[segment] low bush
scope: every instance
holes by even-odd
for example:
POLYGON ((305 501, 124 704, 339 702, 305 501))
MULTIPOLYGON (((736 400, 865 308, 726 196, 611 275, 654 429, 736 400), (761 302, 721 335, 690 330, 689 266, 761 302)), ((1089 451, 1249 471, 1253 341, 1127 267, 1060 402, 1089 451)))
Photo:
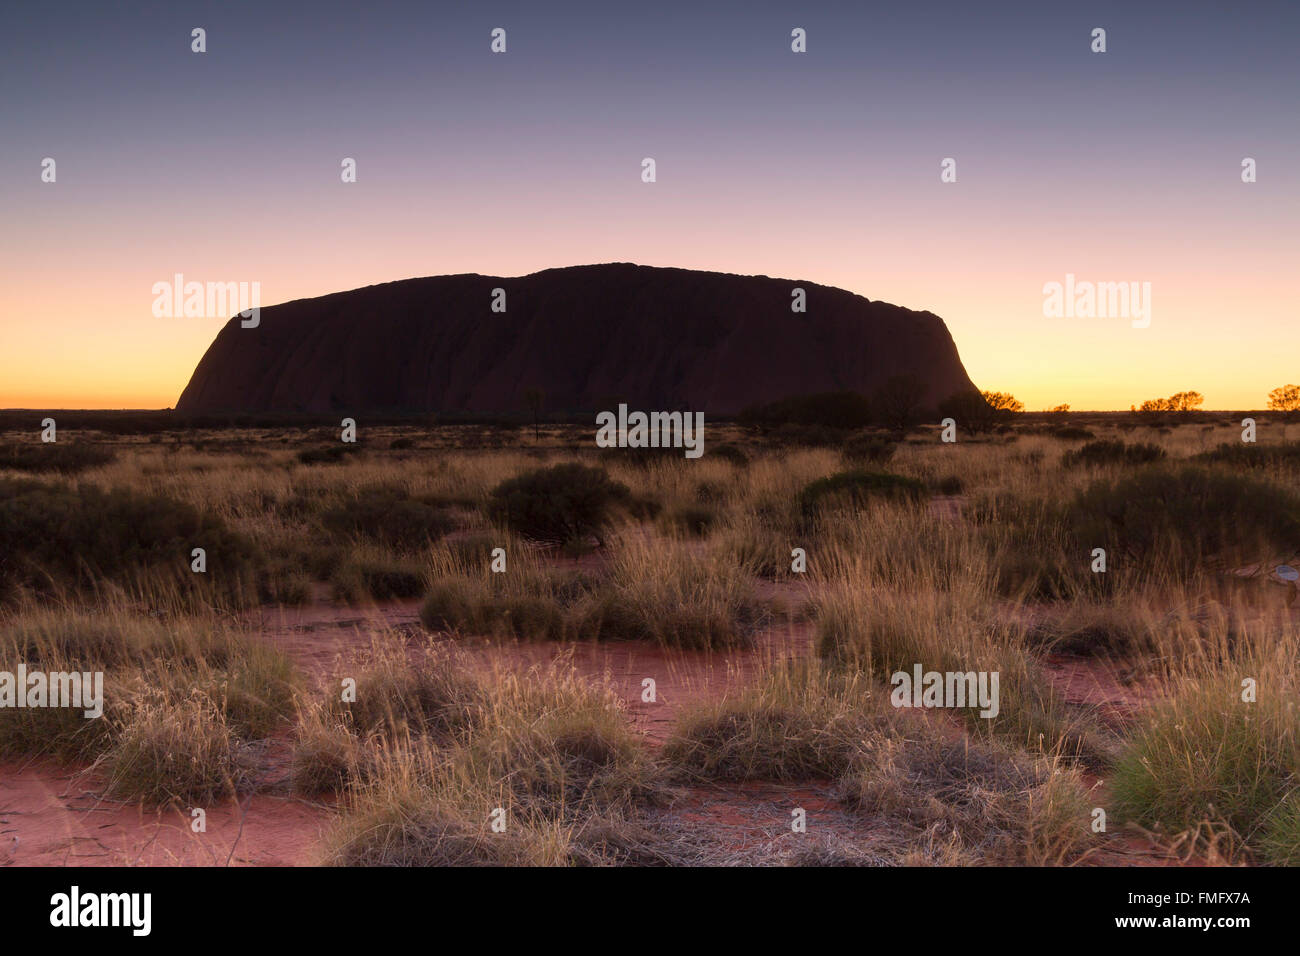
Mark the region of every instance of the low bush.
POLYGON ((321 514, 322 525, 336 534, 364 538, 401 551, 420 551, 456 528, 456 521, 444 506, 406 495, 396 488, 381 486, 360 489, 355 496, 321 514))
POLYGON ((816 480, 806 486, 799 495, 799 507, 806 518, 822 508, 838 506, 864 507, 872 499, 881 499, 915 503, 929 495, 925 484, 918 479, 884 472, 860 470, 850 470, 816 480))
POLYGON ((228 530, 220 519, 174 499, 119 489, 107 491, 88 485, 77 488, 28 480, 0 480, 0 598, 22 586, 42 593, 67 588, 93 588, 106 581, 132 588, 172 584, 188 592, 233 599, 258 592, 255 573, 261 561, 251 541, 228 530), (191 572, 191 551, 197 546, 206 550, 207 573, 191 572))
POLYGON ((357 443, 348 443, 340 442, 336 444, 309 448, 300 450, 295 457, 301 464, 337 464, 360 452, 361 446, 357 443))
POLYGON ((1135 465, 1158 461, 1166 457, 1166 452, 1162 447, 1149 443, 1134 443, 1130 444, 1116 440, 1101 440, 1089 442, 1075 451, 1067 452, 1061 460, 1068 467, 1083 465, 1105 465, 1112 464, 1135 465))
POLYGON ((874 465, 882 465, 892 458, 899 443, 867 433, 859 433, 846 440, 841 448, 842 453, 847 461, 854 463, 864 463, 874 465))
POLYGON ((617 505, 630 503, 631 495, 626 486, 611 479, 604 470, 575 463, 565 463, 528 472, 504 481, 492 491, 488 511, 491 518, 509 529, 532 539, 560 544, 593 536, 600 541, 617 505))
POLYGON ((1236 567, 1293 549, 1300 540, 1300 495, 1252 475, 1186 466, 1179 468, 1149 468, 1115 479, 1102 479, 1080 492, 1066 510, 1066 518, 1084 553, 1094 547, 1106 547, 1111 572, 1122 569, 1115 557, 1149 573, 1169 572, 1183 578, 1199 569, 1236 567))
POLYGON ((80 442, 65 443, 53 442, 43 443, 19 444, 0 449, 0 471, 7 469, 35 473, 48 472, 70 475, 110 463, 117 457, 111 449, 93 444, 80 442))

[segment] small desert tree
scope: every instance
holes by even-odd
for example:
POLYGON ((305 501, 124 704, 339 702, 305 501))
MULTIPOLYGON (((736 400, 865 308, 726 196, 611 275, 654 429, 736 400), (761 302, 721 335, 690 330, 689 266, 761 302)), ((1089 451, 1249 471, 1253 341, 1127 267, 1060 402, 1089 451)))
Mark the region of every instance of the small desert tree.
POLYGON ((1187 412, 1199 408, 1203 403, 1204 399, 1200 393, 1193 391, 1184 391, 1173 394, 1168 400, 1171 410, 1179 412, 1187 412))
POLYGON ((1046 414, 1049 421, 1059 424, 1065 423, 1068 419, 1070 411, 1070 404, 1060 404, 1046 410, 1046 414))
POLYGON ((920 380, 911 373, 893 376, 877 389, 871 399, 872 416, 901 439, 914 425, 918 424, 925 390, 920 380))
POLYGON ((1131 411, 1138 417, 1149 424, 1157 424, 1164 420, 1169 413, 1189 412, 1199 407, 1203 402, 1203 395, 1194 391, 1177 392, 1168 398, 1159 398, 1144 401, 1141 406, 1131 406, 1131 411))
POLYGON ((999 416, 1004 419, 1024 411, 1024 404, 1009 393, 985 391, 980 393, 987 404, 1002 415, 999 416))
POLYGON ((940 416, 952 418, 958 426, 975 435, 992 430, 998 422, 1000 412, 989 404, 982 393, 973 389, 954 394, 939 404, 940 416))
POLYGON ((525 401, 534 419, 535 431, 535 441, 540 441, 540 414, 544 398, 544 394, 542 390, 537 388, 526 388, 523 394, 525 401))
POLYGON ((1271 411, 1282 412, 1285 421, 1292 421, 1300 416, 1300 385, 1289 384, 1269 391, 1267 408, 1271 411))

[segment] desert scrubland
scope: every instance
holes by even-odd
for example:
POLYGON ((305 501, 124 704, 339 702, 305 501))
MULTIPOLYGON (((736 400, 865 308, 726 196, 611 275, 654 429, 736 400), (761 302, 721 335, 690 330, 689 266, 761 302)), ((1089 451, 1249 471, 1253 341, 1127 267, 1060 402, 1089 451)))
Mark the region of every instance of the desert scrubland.
POLYGON ((1262 415, 1258 442, 1242 443, 1240 421, 1210 417, 1153 428, 1119 418, 1027 422, 943 444, 936 429, 829 436, 710 424, 701 459, 673 450, 596 449, 590 427, 359 426, 360 441, 344 445, 336 429, 272 428, 113 434, 70 428, 45 445, 34 430, 8 432, 0 452, 0 671, 102 672, 103 716, 57 707, 0 707, 0 858, 19 863, 640 864, 1035 865, 1209 863, 1300 864, 1299 601, 1274 569, 1300 554, 1300 444, 1262 415), (997 674, 997 708, 896 706, 894 674, 922 672, 997 674))

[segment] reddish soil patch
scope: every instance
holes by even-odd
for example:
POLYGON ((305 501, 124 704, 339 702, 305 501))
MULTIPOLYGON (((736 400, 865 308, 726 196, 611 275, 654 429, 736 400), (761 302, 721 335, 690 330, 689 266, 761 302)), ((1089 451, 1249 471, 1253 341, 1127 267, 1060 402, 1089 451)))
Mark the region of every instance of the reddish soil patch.
POLYGON ((1047 655, 1043 661, 1044 669, 1056 688, 1068 703, 1093 708, 1098 718, 1109 726, 1118 729, 1128 726, 1135 720, 1140 711, 1155 695, 1155 689, 1135 682, 1123 680, 1123 669, 1109 662, 1066 655, 1047 655))
MULTIPOLYGON (((441 638, 487 669, 522 669, 565 659, 583 676, 607 681, 626 704, 636 726, 653 746, 662 743, 682 707, 703 699, 713 699, 748 682, 763 664, 805 654, 813 641, 812 627, 805 622, 793 622, 756 634, 753 646, 723 651, 688 651, 635 642, 538 642, 496 641, 479 637, 441 638), (655 681, 655 701, 643 701, 644 679, 655 681)), ((418 600, 359 608, 320 605, 262 612, 248 623, 263 637, 289 654, 302 669, 322 683, 335 683, 369 652, 375 634, 406 634, 413 649, 439 637, 427 633, 418 622, 418 600)), ((769 583, 763 587, 767 598, 781 598, 788 607, 803 602, 805 591, 794 586, 769 583)))
POLYGON ((98 792, 100 781, 49 763, 0 764, 0 865, 151 866, 180 865, 301 865, 311 863, 323 829, 333 817, 329 808, 273 795, 258 794, 206 808, 206 833, 193 833, 189 809, 147 810, 137 805, 105 800, 98 792))

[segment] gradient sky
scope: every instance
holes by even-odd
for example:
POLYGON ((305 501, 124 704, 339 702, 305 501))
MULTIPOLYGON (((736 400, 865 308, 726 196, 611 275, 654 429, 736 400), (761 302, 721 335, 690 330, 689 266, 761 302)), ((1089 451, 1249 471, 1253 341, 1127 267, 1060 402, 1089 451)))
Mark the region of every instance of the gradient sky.
POLYGON ((561 265, 617 261, 806 279, 942 316, 976 385, 1015 393, 1033 410, 1066 401, 1077 409, 1119 408, 1188 388, 1204 393, 1207 408, 1262 408, 1269 388, 1300 380, 1300 325, 1295 284, 1300 271, 1300 3, 1282 3, 957 3, 367 3, 288 5, 265 3, 7 3, 0 31, 0 407, 171 407, 224 319, 154 318, 151 287, 178 272, 198 281, 260 281, 263 305, 408 277, 467 272, 514 276, 561 265), (1042 286, 1069 273, 1081 279, 1152 283, 1152 325, 1135 330, 1126 319, 1045 319, 1042 286), (341 158, 357 158, 358 183, 340 183, 341 158), (508 53, 489 53, 490 30, 507 29, 508 53), (957 159, 958 183, 939 182, 941 158, 957 159), (192 27, 207 29, 208 53, 190 52, 192 27), (808 53, 790 52, 790 30, 808 30, 808 53), (1108 53, 1090 53, 1090 31, 1106 28, 1108 53), (1240 162, 1255 157, 1259 182, 1242 184, 1240 162), (656 158, 658 182, 641 183, 640 161, 656 158), (40 182, 40 162, 56 159, 58 183, 40 182))

